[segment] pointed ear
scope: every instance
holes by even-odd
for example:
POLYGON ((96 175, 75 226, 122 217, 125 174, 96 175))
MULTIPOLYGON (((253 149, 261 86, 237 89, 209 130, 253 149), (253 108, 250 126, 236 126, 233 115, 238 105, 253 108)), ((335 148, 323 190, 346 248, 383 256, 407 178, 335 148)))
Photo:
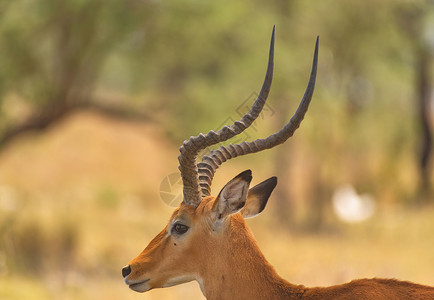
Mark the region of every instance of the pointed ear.
POLYGON ((269 197, 277 184, 277 177, 272 177, 259 184, 249 190, 247 199, 245 205, 241 211, 242 216, 245 218, 250 218, 255 216, 262 212, 266 205, 269 197))
POLYGON ((229 215, 233 214, 239 211, 245 205, 248 192, 249 185, 252 179, 251 170, 246 170, 238 175, 226 184, 220 192, 214 203, 211 215, 214 220, 219 220, 223 219, 229 215))

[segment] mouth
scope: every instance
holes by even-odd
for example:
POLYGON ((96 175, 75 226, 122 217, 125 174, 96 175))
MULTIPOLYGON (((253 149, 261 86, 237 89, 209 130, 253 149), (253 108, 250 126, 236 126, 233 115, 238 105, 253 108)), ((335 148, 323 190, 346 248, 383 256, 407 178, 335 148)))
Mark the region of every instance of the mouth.
POLYGON ((129 286, 130 289, 135 291, 138 292, 142 293, 147 291, 151 289, 151 288, 147 282, 151 280, 150 279, 149 277, 148 279, 131 283, 126 281, 126 282, 129 286))

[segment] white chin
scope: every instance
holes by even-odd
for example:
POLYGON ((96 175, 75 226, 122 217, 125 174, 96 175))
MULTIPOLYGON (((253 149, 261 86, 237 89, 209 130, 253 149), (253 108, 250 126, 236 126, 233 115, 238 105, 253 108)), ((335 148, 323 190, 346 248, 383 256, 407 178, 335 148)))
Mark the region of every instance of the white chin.
POLYGON ((147 291, 151 289, 151 288, 147 282, 143 282, 143 283, 132 284, 128 287, 134 291, 142 293, 147 291))

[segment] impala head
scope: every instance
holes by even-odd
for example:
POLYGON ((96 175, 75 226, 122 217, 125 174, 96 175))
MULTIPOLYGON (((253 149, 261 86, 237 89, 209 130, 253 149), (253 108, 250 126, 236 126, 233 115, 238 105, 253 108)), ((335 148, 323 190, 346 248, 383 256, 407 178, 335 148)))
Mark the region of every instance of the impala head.
POLYGON ((244 219, 256 216, 263 211, 270 195, 277 183, 277 177, 272 177, 249 189, 252 175, 250 170, 244 171, 228 182, 221 190, 217 197, 210 196, 212 179, 218 167, 225 161, 235 157, 268 149, 285 142, 299 126, 308 108, 314 89, 317 66, 318 44, 317 38, 312 69, 308 85, 297 111, 288 123, 278 132, 266 138, 234 145, 222 146, 203 157, 200 163, 196 162, 197 154, 207 147, 223 142, 239 134, 251 125, 261 112, 270 90, 272 79, 274 59, 274 28, 273 28, 266 76, 260 92, 252 107, 241 119, 230 126, 226 126, 217 132, 211 131, 205 135, 201 134, 186 140, 180 148, 179 167, 183 181, 183 201, 173 213, 167 225, 149 244, 141 253, 121 270, 126 284, 132 289, 138 292, 144 292, 151 289, 165 287, 196 280, 203 286, 203 279, 212 276, 223 265, 227 265, 229 261, 242 259, 245 248, 252 245, 248 242, 253 239, 245 223, 244 219))
POLYGON ((228 251, 227 247, 223 249, 227 243, 228 235, 234 226, 244 228, 244 218, 252 217, 260 213, 265 207, 269 196, 278 182, 275 176, 249 190, 249 185, 252 178, 251 171, 247 170, 243 172, 226 184, 217 197, 206 197, 196 207, 183 203, 174 211, 166 227, 155 237, 141 254, 130 262, 123 270, 125 281, 134 291, 143 292, 153 288, 166 287, 194 280, 201 282, 205 273, 212 272, 210 262, 216 255, 228 251))

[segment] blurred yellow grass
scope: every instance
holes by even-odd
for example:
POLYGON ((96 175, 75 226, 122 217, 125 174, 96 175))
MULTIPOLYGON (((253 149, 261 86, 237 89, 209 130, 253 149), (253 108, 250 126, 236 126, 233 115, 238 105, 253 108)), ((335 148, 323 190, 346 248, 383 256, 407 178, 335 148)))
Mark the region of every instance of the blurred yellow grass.
MULTIPOLYGON (((156 124, 111 120, 97 115, 81 113, 73 115, 45 133, 23 137, 0 153, 0 203, 0 299, 203 299, 198 285, 194 283, 149 292, 141 295, 129 290, 122 281, 120 268, 138 254, 166 223, 173 209, 159 199, 159 184, 165 176, 177 171, 178 145, 173 145, 164 139, 160 127, 156 124)), ((265 255, 283 277, 294 283, 311 286, 337 284, 361 277, 391 277, 434 285, 434 207, 418 210, 409 210, 402 207, 382 206, 372 219, 359 225, 344 225, 332 220, 333 229, 323 234, 291 233, 273 218, 276 203, 271 196, 270 204, 261 216, 248 221, 265 255)), ((271 175, 272 169, 266 162, 249 157, 231 162, 217 173, 214 185, 214 194, 229 179, 241 170, 252 168, 256 183, 271 175)))

